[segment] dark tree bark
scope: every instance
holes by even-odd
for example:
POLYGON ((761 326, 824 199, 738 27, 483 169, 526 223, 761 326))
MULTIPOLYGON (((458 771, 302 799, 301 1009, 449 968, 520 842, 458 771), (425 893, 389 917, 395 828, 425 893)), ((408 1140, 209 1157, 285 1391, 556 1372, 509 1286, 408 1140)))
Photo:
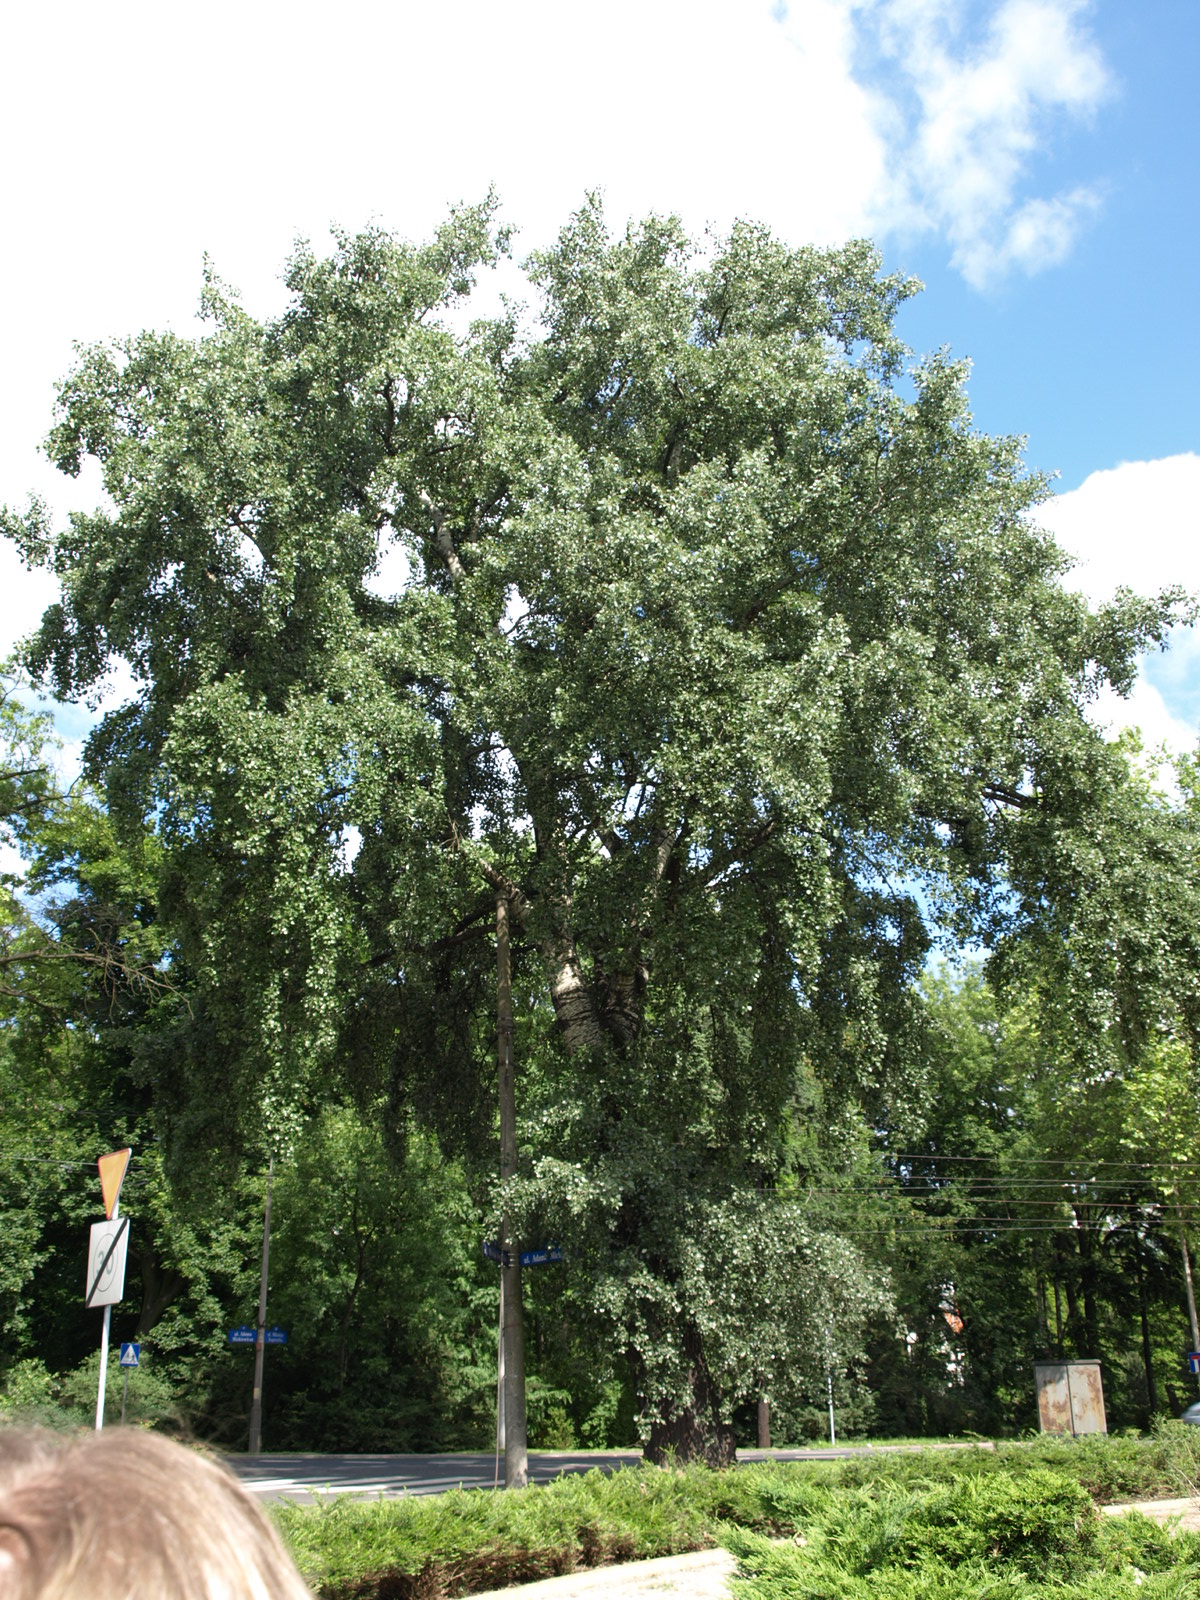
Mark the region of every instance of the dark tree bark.
POLYGON ((1040 1347, 1044 1350, 1049 1347, 1049 1339, 1045 1281, 1042 1273, 1036 1237, 1033 1247, 1033 1259, 1036 1307, 1040 1340, 1040 1347))
POLYGON ((340 1322, 338 1363, 339 1375, 338 1394, 344 1394, 348 1359, 348 1338, 359 1295, 364 1281, 368 1247, 373 1241, 373 1235, 366 1235, 359 1229, 359 1194, 357 1188, 354 1195, 352 1214, 352 1231, 356 1248, 356 1275, 348 1296, 340 1322))
POLYGON ((140 1340, 154 1328, 170 1306, 186 1289, 187 1281, 183 1274, 172 1268, 163 1269, 154 1248, 141 1251, 140 1257, 143 1291, 142 1305, 134 1337, 140 1340))
POLYGON ((770 1402, 764 1397, 760 1396, 757 1405, 757 1444, 759 1449, 769 1449, 771 1445, 770 1416, 770 1402))
POLYGON ((1097 1295, 1097 1263, 1095 1249, 1095 1237, 1089 1226, 1090 1219, 1086 1210, 1080 1217, 1081 1226, 1078 1233, 1078 1248, 1080 1263, 1080 1285, 1083 1301, 1083 1321, 1085 1349, 1082 1353, 1088 1358, 1099 1359, 1101 1354, 1100 1348, 1099 1317, 1097 1295))
POLYGON ((733 1426, 721 1419, 719 1408, 720 1396, 708 1372, 698 1331, 690 1326, 684 1333, 684 1348, 689 1360, 690 1400, 667 1415, 661 1415, 653 1421, 644 1454, 647 1460, 659 1466, 671 1458, 682 1465, 698 1461, 716 1469, 731 1466, 736 1458, 736 1442, 733 1426))
POLYGON ((1059 1241, 1060 1254, 1059 1261, 1062 1268, 1062 1281, 1068 1306, 1066 1332, 1074 1347, 1074 1354, 1077 1358, 1084 1353, 1082 1348, 1085 1335, 1084 1323, 1079 1302, 1075 1270, 1069 1256, 1077 1253, 1063 1248, 1061 1235, 1059 1241))
POLYGON ((1152 1348, 1149 1325, 1148 1302, 1143 1263, 1141 1241, 1135 1230, 1133 1237, 1132 1251, 1138 1290, 1140 1323, 1143 1359, 1146 1380, 1150 1417, 1158 1411, 1156 1383, 1152 1357, 1152 1348))

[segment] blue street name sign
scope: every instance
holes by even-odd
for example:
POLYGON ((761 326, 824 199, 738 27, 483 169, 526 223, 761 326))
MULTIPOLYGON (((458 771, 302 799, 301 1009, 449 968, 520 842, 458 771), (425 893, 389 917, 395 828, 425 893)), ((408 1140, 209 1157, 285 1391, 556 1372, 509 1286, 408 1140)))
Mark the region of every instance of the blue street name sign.
MULTIPOLYGON (((552 1245, 520 1252, 520 1263, 523 1268, 530 1268, 559 1262, 563 1259, 561 1247, 552 1245)), ((497 1265, 506 1266, 510 1264, 512 1254, 507 1250, 502 1250, 496 1241, 482 1241, 482 1252, 485 1258, 497 1265)))
POLYGON ((139 1367, 140 1349, 140 1343, 126 1342, 121 1344, 120 1349, 119 1365, 123 1368, 135 1368, 139 1367))
POLYGON ((520 1258, 522 1267, 533 1267, 560 1262, 562 1258, 562 1251, 559 1247, 550 1245, 545 1247, 521 1252, 520 1258))
POLYGON ((232 1344, 255 1344, 256 1330, 248 1325, 243 1325, 228 1332, 228 1342, 232 1344))
POLYGON ((1192 1374, 1200 1374, 1200 1352, 1188 1352, 1187 1359, 1189 1370, 1192 1374))
POLYGON ((264 1343, 269 1344, 286 1344, 288 1340, 288 1332, 276 1325, 264 1330, 264 1343))

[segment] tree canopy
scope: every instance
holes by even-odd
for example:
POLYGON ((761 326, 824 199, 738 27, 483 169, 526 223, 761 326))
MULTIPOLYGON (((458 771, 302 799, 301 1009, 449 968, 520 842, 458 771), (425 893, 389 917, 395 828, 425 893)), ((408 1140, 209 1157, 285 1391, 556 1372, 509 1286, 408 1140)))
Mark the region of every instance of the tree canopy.
POLYGON ((149 333, 85 352, 63 386, 49 451, 66 473, 98 460, 108 504, 55 532, 39 505, 4 527, 63 584, 28 653, 32 672, 66 698, 87 692, 116 658, 133 668, 138 693, 100 721, 86 758, 117 819, 154 831, 161 851, 160 904, 196 989, 162 1087, 177 1139, 282 1138, 332 1091, 388 1102, 388 1137, 402 1142, 406 1107, 437 1129, 448 1150, 478 1159, 494 1108, 491 928, 498 894, 512 917, 522 1126, 520 1171, 504 1198, 524 1224, 569 1242, 579 1302, 632 1364, 650 1447, 728 1452, 731 1408, 829 1356, 832 1325, 856 1326, 887 1294, 853 1242, 802 1203, 806 1173, 857 1159, 865 1130, 917 1091, 922 1023, 912 984, 938 929, 998 939, 1014 918, 1012 885, 1062 879, 1036 827, 1084 815, 1109 758, 1084 709, 1103 683, 1128 688, 1138 651, 1163 639, 1181 597, 1120 598, 1096 613, 1064 583, 1068 563, 1034 519, 1047 485, 1022 466, 1019 444, 973 428, 961 364, 942 352, 916 361, 895 334, 896 311, 920 286, 885 273, 871 245, 795 249, 748 224, 703 251, 670 219, 652 218, 615 238, 590 203, 527 266, 532 305, 469 321, 475 280, 508 246, 490 203, 455 213, 426 246, 373 231, 292 256, 285 313, 258 322, 210 275, 197 338, 149 333), (389 595, 375 577, 397 552, 408 575, 389 595))

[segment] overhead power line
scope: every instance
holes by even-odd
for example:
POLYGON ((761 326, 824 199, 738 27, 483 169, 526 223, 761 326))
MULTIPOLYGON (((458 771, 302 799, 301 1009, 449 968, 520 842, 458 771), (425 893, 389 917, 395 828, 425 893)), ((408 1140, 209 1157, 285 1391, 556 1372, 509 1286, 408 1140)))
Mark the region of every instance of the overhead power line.
POLYGON ((973 1220, 962 1222, 948 1218, 944 1226, 928 1223, 908 1225, 878 1225, 868 1228, 838 1229, 839 1236, 894 1238, 902 1237, 943 1238, 966 1233, 996 1235, 1008 1234, 1026 1236, 1035 1233, 1110 1233, 1118 1231, 1102 1218, 1065 1226, 1043 1221, 1016 1219, 1001 1219, 988 1223, 973 1220))
POLYGON ((993 1165, 1033 1166, 1085 1166, 1091 1171, 1106 1166, 1115 1166, 1118 1170, 1161 1171, 1167 1167, 1185 1166, 1191 1170, 1200 1170, 1200 1158, 1178 1162, 1129 1162, 1105 1155, 1085 1163, 1076 1155, 935 1155, 930 1152, 897 1152, 893 1150, 875 1150, 871 1154, 878 1155, 888 1162, 897 1162, 901 1165, 931 1162, 989 1162, 993 1165))
MULTIPOLYGON (((928 1195, 957 1194, 992 1195, 999 1193, 1026 1193, 1098 1191, 1126 1194, 1139 1187, 1152 1191, 1157 1187, 1148 1178, 1129 1179, 980 1179, 965 1177, 940 1180, 896 1181, 851 1180, 844 1184, 806 1187, 801 1192, 807 1194, 870 1194, 928 1195)), ((1180 1184, 1200 1189, 1200 1174, 1195 1178, 1180 1178, 1172 1185, 1173 1189, 1180 1184)))
POLYGON ((66 1168, 95 1167, 95 1161, 73 1160, 55 1157, 0 1151, 0 1162, 8 1161, 15 1162, 53 1165, 66 1168))

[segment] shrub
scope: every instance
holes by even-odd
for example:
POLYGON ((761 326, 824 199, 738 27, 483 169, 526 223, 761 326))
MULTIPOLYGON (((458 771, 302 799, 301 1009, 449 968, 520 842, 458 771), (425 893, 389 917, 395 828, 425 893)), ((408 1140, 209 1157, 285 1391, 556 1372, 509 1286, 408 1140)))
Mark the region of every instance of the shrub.
POLYGON ((1100 1519, 1092 1499, 1171 1493, 1173 1464, 1191 1441, 1163 1440, 1033 1441, 992 1451, 933 1451, 804 1464, 766 1463, 718 1473, 699 1467, 673 1471, 642 1467, 561 1477, 545 1487, 498 1495, 482 1490, 372 1502, 338 1498, 317 1507, 275 1507, 275 1517, 307 1578, 327 1600, 437 1600, 617 1561, 673 1554, 724 1541, 739 1554, 743 1600, 972 1600, 987 1590, 993 1599, 1117 1600, 1139 1585, 1139 1600, 1195 1594, 1197 1540, 1170 1540, 1143 1519, 1100 1519), (782 1547, 779 1537, 806 1541, 782 1547))
POLYGON ((740 1564, 732 1589, 737 1600, 958 1600, 1019 1595, 1024 1600, 1160 1600, 1183 1600, 1194 1595, 1200 1582, 1200 1536, 1171 1534, 1136 1513, 1113 1519, 1100 1518, 1085 1490, 1068 1474, 1038 1466, 1019 1475, 1004 1471, 967 1476, 959 1485, 937 1484, 919 1491, 888 1488, 875 1494, 861 1488, 832 1495, 826 1513, 814 1521, 796 1544, 781 1545, 744 1530, 731 1530, 725 1538, 740 1564))

